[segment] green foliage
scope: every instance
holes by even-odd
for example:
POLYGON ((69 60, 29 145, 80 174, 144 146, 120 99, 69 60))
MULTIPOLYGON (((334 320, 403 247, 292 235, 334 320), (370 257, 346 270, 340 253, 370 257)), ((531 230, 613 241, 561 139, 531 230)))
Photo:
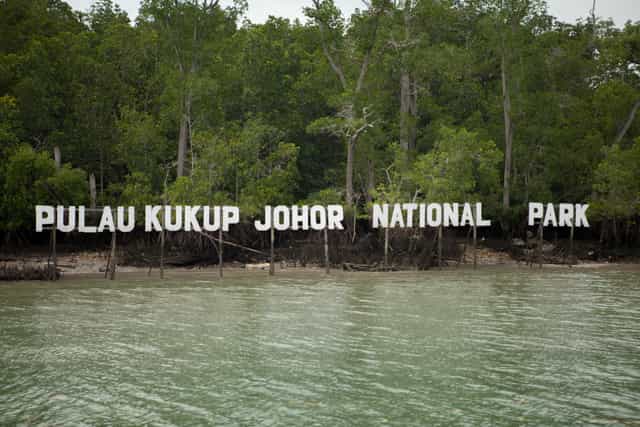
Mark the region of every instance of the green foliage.
POLYGON ((476 133, 470 132, 465 129, 455 129, 442 127, 439 133, 439 137, 432 151, 417 158, 410 176, 425 199, 431 202, 439 202, 456 201, 465 202, 480 199, 488 203, 494 198, 499 185, 499 178, 498 167, 501 161, 501 154, 492 141, 481 140, 476 133))
POLYGON ((170 154, 167 152, 168 144, 160 126, 150 114, 136 111, 125 107, 122 112, 122 117, 117 123, 120 136, 116 151, 119 157, 125 164, 131 174, 137 176, 137 182, 141 176, 145 176, 149 184, 157 191, 161 190, 165 172, 159 167, 170 154))
POLYGON ((16 118, 17 114, 17 104, 15 98, 7 95, 0 97, 0 152, 5 152, 10 148, 16 145, 18 141, 18 138, 16 134, 17 130, 17 122, 16 118))
POLYGON ((623 149, 617 144, 605 150, 605 157, 595 170, 595 178, 593 187, 594 195, 592 202, 592 208, 595 213, 604 218, 627 218, 640 214, 640 138, 638 138, 633 146, 627 149, 623 149))
POLYGON ((1 225, 4 230, 30 229, 32 227, 36 204, 66 205, 80 205, 86 202, 88 194, 88 186, 85 172, 66 165, 57 170, 54 162, 47 153, 34 151, 30 146, 24 144, 17 147, 9 156, 3 170, 3 180, 2 220, 1 225))
POLYGON ((298 146, 285 141, 285 133, 259 119, 248 120, 242 130, 235 130, 224 136, 216 136, 210 133, 200 133, 194 138, 196 155, 195 167, 191 177, 181 177, 172 184, 169 192, 171 201, 210 204, 235 203, 242 207, 243 213, 251 216, 257 214, 265 204, 288 204, 293 202, 298 178, 297 162, 298 146))

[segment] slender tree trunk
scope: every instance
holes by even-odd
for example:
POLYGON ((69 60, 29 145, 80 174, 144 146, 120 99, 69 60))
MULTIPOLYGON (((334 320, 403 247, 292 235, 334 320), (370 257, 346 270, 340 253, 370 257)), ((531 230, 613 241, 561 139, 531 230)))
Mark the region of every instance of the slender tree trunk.
POLYGON ((185 176, 186 174, 185 168, 187 151, 189 143, 189 139, 191 118, 191 95, 190 93, 185 96, 180 123, 178 147, 177 172, 177 177, 185 176))
POLYGON ((412 43, 411 28, 413 1, 405 0, 403 9, 404 45, 401 52, 401 61, 402 65, 400 81, 400 144, 402 149, 407 153, 411 151, 415 148, 415 138, 416 134, 415 127, 415 121, 417 114, 417 89, 411 76, 408 66, 407 54, 406 49, 412 43))
POLYGON ((56 145, 53 149, 54 153, 54 158, 57 170, 58 169, 60 169, 62 164, 61 152, 60 147, 56 145))
POLYGON ((178 146, 177 171, 177 176, 180 177, 184 176, 184 168, 187 146, 187 140, 188 132, 187 125, 188 127, 186 115, 183 114, 180 123, 179 137, 178 146))
POLYGON ((102 144, 100 146, 100 195, 101 201, 103 204, 104 198, 104 156, 102 144))
POLYGON ((345 194, 346 204, 350 206, 353 204, 354 197, 353 182, 354 157, 355 141, 353 138, 349 138, 347 145, 347 151, 346 176, 346 183, 345 194))
POLYGON ((90 201, 90 208, 95 209, 97 205, 97 199, 96 180, 95 175, 91 172, 89 179, 90 201))
POLYGON ((375 190, 375 169, 373 160, 369 159, 368 161, 367 180, 367 203, 369 204, 373 202, 373 194, 375 190))
POLYGON ((409 116, 410 114, 411 92, 411 79, 408 71, 402 70, 400 81, 400 147, 406 152, 412 149, 412 142, 410 139, 410 132, 411 120, 409 116))
POLYGON ((505 54, 503 51, 501 63, 501 74, 503 98, 504 127, 505 131, 504 175, 503 188, 503 208, 506 210, 510 208, 510 198, 511 178, 512 160, 513 136, 512 111, 507 69, 506 58, 505 54))
POLYGON ((628 117, 623 126, 620 130, 616 138, 615 143, 618 144, 621 142, 626 135, 635 120, 637 113, 640 108, 640 100, 636 101, 631 110, 628 117))

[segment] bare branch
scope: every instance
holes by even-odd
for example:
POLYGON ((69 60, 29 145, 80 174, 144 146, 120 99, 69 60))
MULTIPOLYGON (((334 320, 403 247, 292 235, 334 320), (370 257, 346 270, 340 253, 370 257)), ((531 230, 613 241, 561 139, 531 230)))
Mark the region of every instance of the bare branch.
POLYGON ((640 108, 640 100, 637 100, 633 106, 625 123, 619 132, 615 140, 615 144, 619 144, 625 136, 629 130, 631 126, 635 120, 637 112, 640 108))

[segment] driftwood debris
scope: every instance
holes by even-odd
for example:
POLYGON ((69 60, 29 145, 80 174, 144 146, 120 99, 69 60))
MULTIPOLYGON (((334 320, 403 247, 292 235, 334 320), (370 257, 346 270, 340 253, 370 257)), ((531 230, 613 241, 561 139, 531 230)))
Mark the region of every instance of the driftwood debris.
POLYGON ((59 268, 54 268, 52 264, 46 265, 23 265, 23 266, 12 264, 0 265, 0 281, 36 280, 51 280, 54 276, 57 281, 61 276, 61 272, 59 268))
POLYGON ((386 266, 383 264, 376 263, 372 264, 362 264, 346 263, 341 264, 344 271, 357 272, 381 272, 398 271, 398 268, 394 266, 386 266))

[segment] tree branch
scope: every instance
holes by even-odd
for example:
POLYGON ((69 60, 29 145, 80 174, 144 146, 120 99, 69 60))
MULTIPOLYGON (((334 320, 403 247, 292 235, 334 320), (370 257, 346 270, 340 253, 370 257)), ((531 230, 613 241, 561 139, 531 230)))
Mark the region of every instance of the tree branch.
POLYGON ((634 121, 637 113, 640 108, 640 100, 637 100, 633 106, 626 121, 624 125, 619 132, 615 140, 615 143, 618 144, 620 143, 627 133, 634 121))

